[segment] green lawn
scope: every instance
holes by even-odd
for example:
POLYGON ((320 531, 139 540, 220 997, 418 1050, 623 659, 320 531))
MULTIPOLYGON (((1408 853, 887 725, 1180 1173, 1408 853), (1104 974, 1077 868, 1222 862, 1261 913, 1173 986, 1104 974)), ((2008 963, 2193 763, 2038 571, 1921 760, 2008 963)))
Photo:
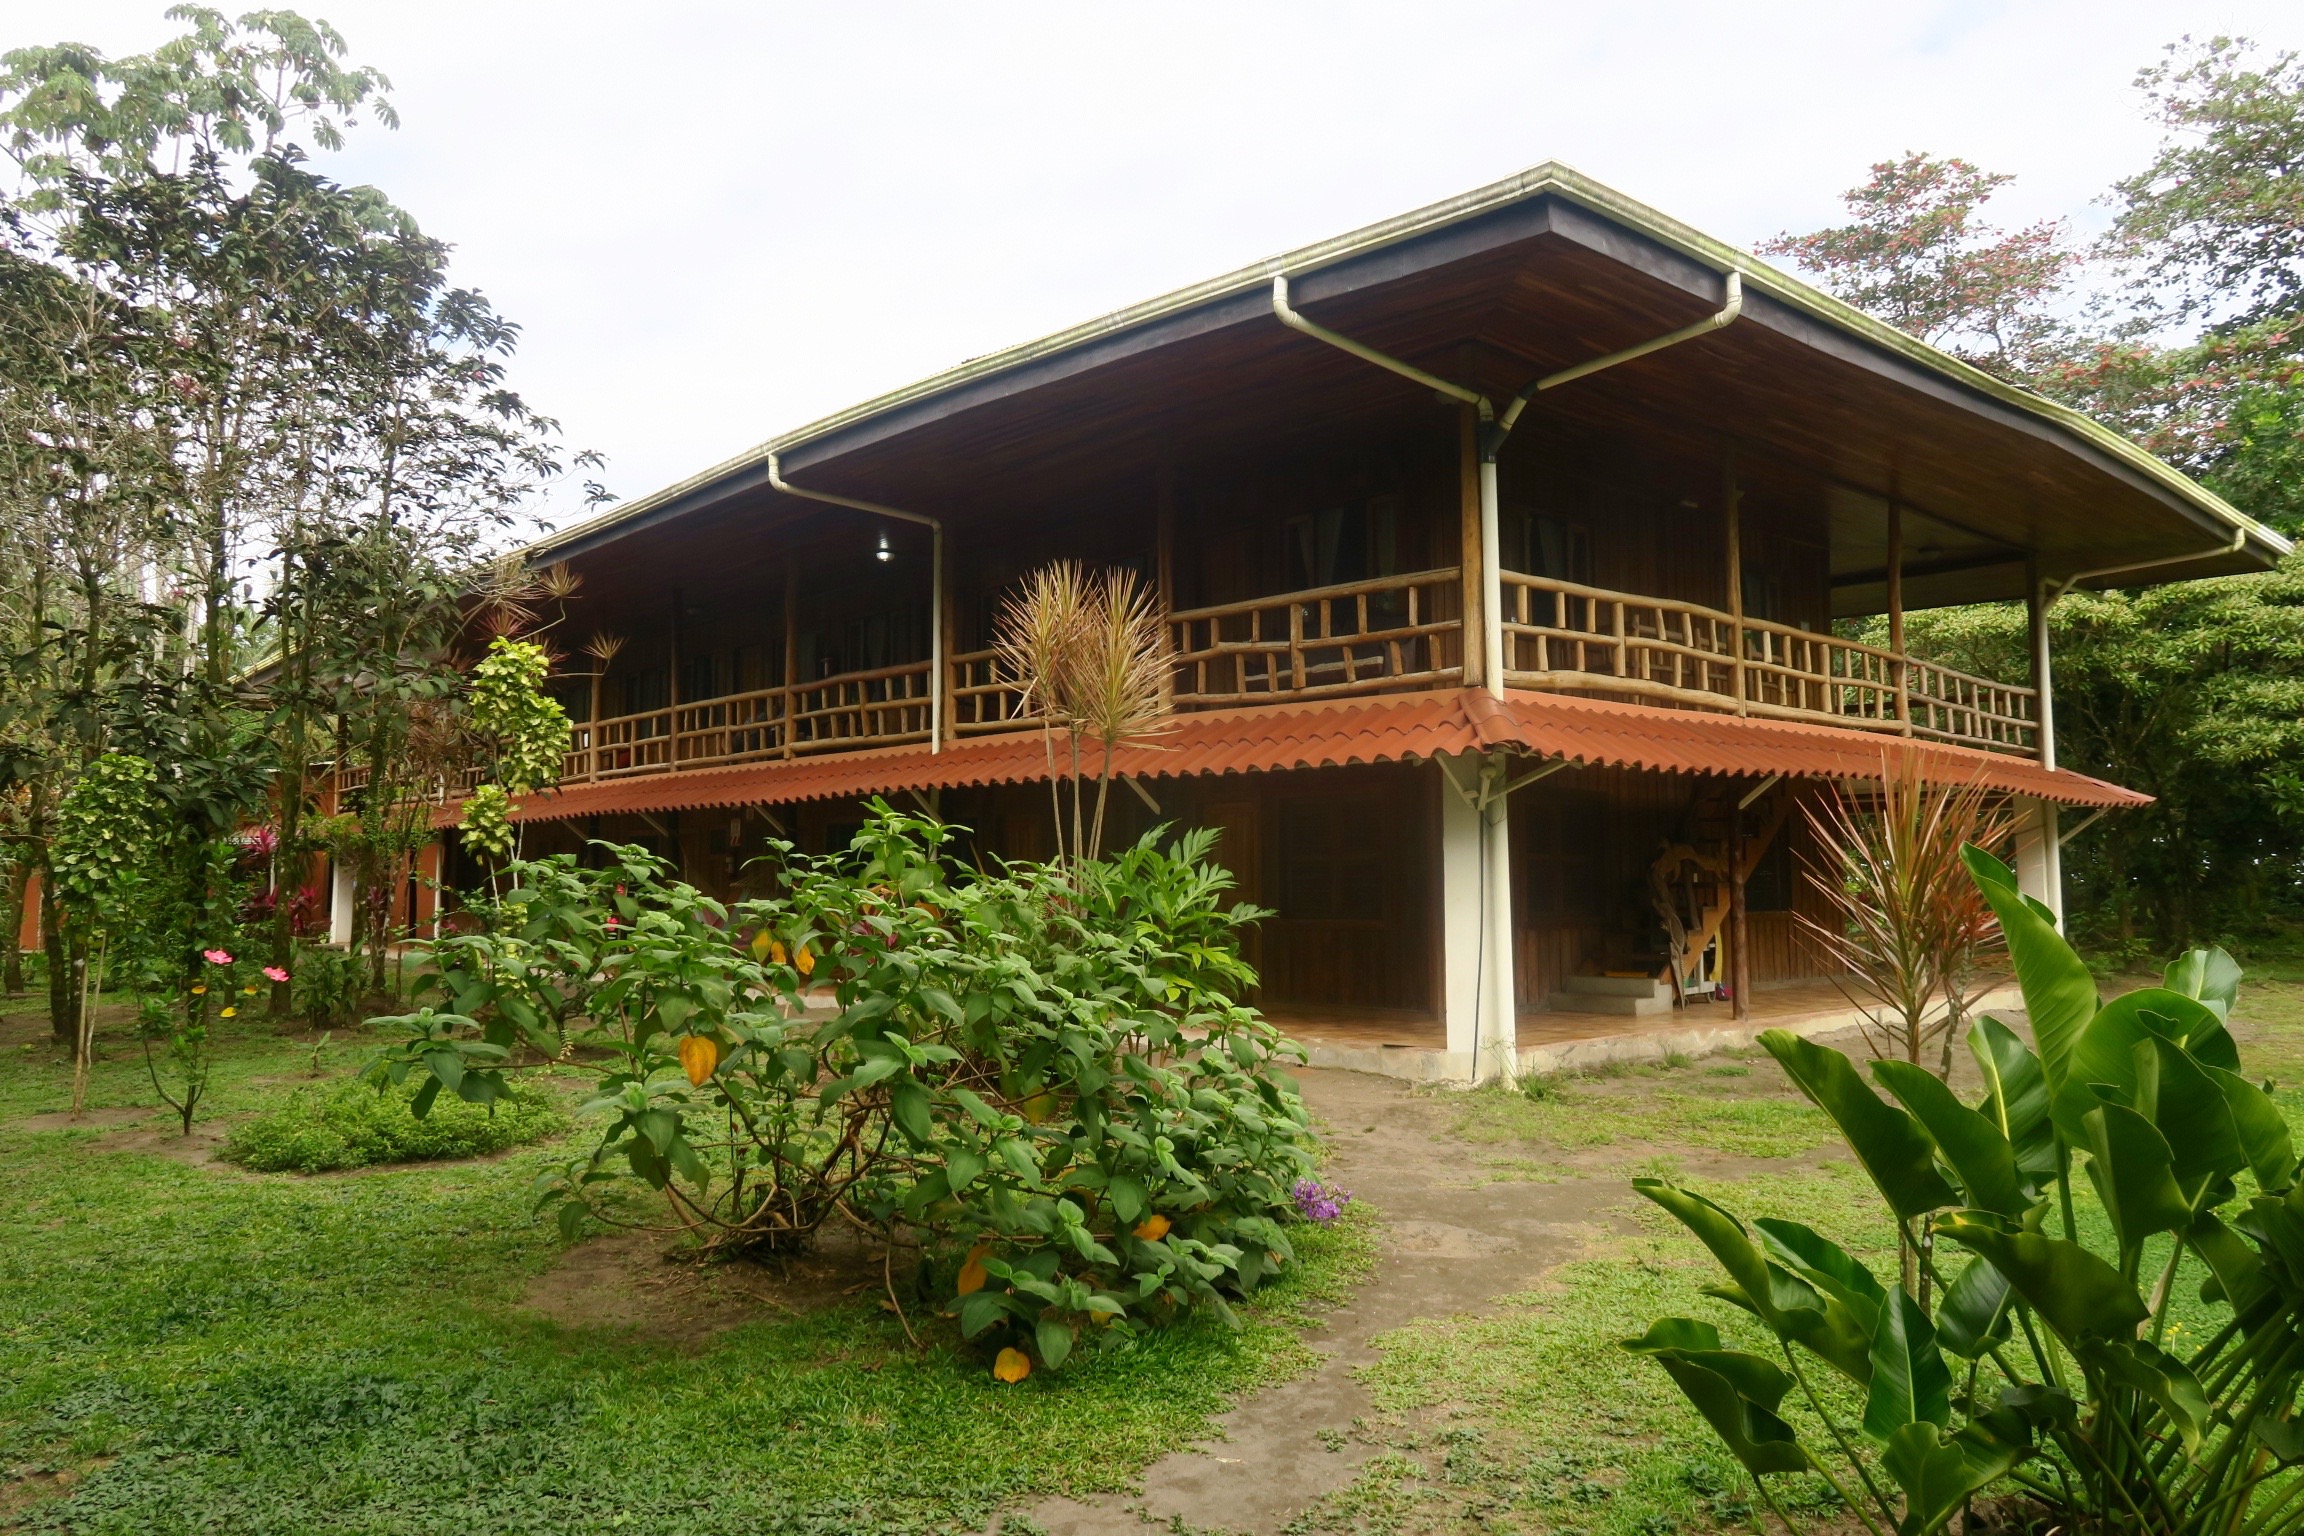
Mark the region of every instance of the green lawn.
MULTIPOLYGON (((1206 1319, 1010 1388, 940 1333, 918 1354, 869 1296, 728 1328, 700 1346, 648 1342, 625 1331, 555 1327, 522 1309, 523 1292, 565 1246, 528 1216, 528 1185, 569 1143, 525 1147, 493 1159, 312 1177, 193 1165, 119 1142, 168 1122, 26 1131, 18 1121, 69 1105, 69 1067, 16 1005, 0 1071, 0 1527, 92 1533, 267 1532, 872 1532, 979 1528, 999 1503, 1030 1493, 1110 1488, 1202 1427, 1231 1395, 1301 1367, 1303 1308, 1339 1295, 1373 1247, 1365 1222, 1305 1233, 1297 1274, 1265 1293, 1238 1333, 1206 1319)), ((259 1023, 224 1042, 211 1113, 233 1121, 280 1104, 310 1081, 311 1043, 281 1040, 259 1023)), ((92 1108, 153 1102, 140 1060, 118 1041, 92 1078, 92 1108)), ((363 1047, 339 1039, 320 1062, 325 1073, 349 1072, 363 1047)))

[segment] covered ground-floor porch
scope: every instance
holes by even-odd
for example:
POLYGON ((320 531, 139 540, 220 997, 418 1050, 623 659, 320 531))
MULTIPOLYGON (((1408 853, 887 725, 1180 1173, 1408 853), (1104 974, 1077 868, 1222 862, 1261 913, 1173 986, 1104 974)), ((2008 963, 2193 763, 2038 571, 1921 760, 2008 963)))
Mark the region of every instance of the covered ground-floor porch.
MULTIPOLYGON (((1203 713, 1117 755, 1106 807, 1108 848, 1156 826, 1209 828, 1241 900, 1257 910, 1242 945, 1262 980, 1253 1000, 1325 1064, 1456 1083, 1721 1048, 1774 1026, 1828 1032, 1860 1017, 1812 935, 1832 912, 1816 881, 1823 861, 1805 810, 1833 784, 1879 778, 1899 753, 1939 780, 1981 780, 2019 808, 2018 862, 2032 894, 2053 903, 2059 807, 2114 807, 2143 797, 2019 758, 1793 723, 1731 718, 1613 700, 1452 691, 1203 713)), ((582 848, 589 839, 642 843, 674 861, 688 880, 722 897, 770 888, 779 844, 820 855, 845 849, 874 794, 959 827, 959 857, 982 864, 1047 857, 1055 845, 1047 747, 1035 732, 1010 736, 577 787, 522 807, 529 854, 582 848)))

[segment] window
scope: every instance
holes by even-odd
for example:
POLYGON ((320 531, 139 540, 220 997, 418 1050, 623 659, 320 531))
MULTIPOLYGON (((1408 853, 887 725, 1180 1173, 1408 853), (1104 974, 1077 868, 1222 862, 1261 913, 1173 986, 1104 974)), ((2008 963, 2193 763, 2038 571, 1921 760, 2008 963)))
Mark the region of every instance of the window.
POLYGON ((1779 832, 1762 855, 1746 880, 1746 908, 1748 912, 1787 912, 1793 909, 1797 866, 1791 845, 1792 840, 1788 828, 1779 832))
POLYGON ((1399 497, 1383 495, 1289 518, 1286 526, 1289 590, 1302 590, 1397 574, 1399 567, 1399 497))
POLYGON ((1551 514, 1534 512, 1523 507, 1507 509, 1500 553, 1506 568, 1529 575, 1589 585, 1593 579, 1591 540, 1585 525, 1551 514))

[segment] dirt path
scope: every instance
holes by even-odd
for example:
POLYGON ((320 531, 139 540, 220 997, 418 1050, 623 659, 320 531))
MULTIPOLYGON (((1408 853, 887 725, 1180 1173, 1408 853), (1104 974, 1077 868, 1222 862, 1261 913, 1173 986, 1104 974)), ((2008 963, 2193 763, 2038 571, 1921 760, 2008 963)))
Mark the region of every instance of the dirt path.
POLYGON ((1480 1151, 1446 1135, 1453 1114, 1446 1099, 1413 1093, 1400 1081, 1350 1072, 1312 1070, 1301 1074, 1307 1100, 1322 1120, 1334 1151, 1331 1178, 1384 1212, 1383 1250, 1376 1272, 1309 1342, 1327 1357, 1313 1373, 1254 1396, 1220 1419, 1224 1438, 1171 1453, 1146 1471, 1143 1492, 1083 1502, 1056 1498, 1026 1512, 1053 1536, 1136 1536, 1179 1519, 1186 1528, 1273 1533, 1316 1498, 1349 1482, 1359 1464, 1380 1449, 1343 1436, 1372 1405, 1352 1370, 1373 1357, 1369 1339, 1406 1322, 1479 1308, 1493 1298, 1525 1290, 1545 1271, 1573 1255, 1587 1234, 1626 1198, 1621 1148, 1604 1157, 1565 1160, 1558 1183, 1481 1182, 1480 1151))

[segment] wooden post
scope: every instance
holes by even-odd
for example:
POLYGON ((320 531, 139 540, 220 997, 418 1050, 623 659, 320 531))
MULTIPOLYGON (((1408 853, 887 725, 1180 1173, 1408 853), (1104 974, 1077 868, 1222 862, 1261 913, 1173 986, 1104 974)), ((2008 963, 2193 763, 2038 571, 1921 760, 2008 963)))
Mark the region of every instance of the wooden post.
POLYGON ((955 740, 957 715, 952 658, 956 650, 956 623, 957 603, 951 573, 952 563, 946 539, 940 537, 931 542, 936 557, 943 562, 942 580, 937 585, 940 599, 934 621, 939 627, 940 643, 936 651, 945 674, 936 690, 939 717, 938 737, 945 745, 955 740))
POLYGON ((668 701, 666 755, 667 770, 676 770, 680 763, 679 740, 680 734, 682 597, 679 588, 673 588, 670 595, 671 609, 668 643, 667 693, 668 701))
POLYGON ((1460 574, 1462 621, 1459 650, 1462 661, 1462 685, 1468 688, 1487 686, 1484 665, 1485 604, 1482 577, 1483 551, 1478 422, 1473 407, 1465 404, 1459 408, 1460 574))
POLYGON ((1731 618, 1731 676, 1736 715, 1747 714, 1747 683, 1745 658, 1740 506, 1741 496, 1736 474, 1733 446, 1724 451, 1722 492, 1724 501, 1728 608, 1731 618))
MULTIPOLYGON (((1741 795, 1731 790, 1729 805, 1730 822, 1728 859, 1730 912, 1731 978, 1733 1017, 1740 1025, 1750 1019, 1750 999, 1749 931, 1747 922, 1745 808, 1741 795)), ((1742 781, 1731 781, 1740 786, 1742 781)))
POLYGON ((788 559, 783 606, 784 650, 782 709, 782 733, 785 758, 796 755, 795 735, 797 698, 798 636, 797 610, 799 587, 797 562, 788 559))
MULTIPOLYGON (((1176 610, 1175 547, 1177 516, 1177 476, 1173 459, 1164 455, 1159 465, 1156 498, 1155 540, 1155 583, 1163 638, 1173 649, 1176 640, 1168 617, 1176 610)), ((1175 683, 1175 668, 1169 665, 1162 673, 1162 700, 1165 708, 1172 709, 1175 683)))
POLYGON ((599 724, 602 717, 605 674, 610 658, 596 656, 594 671, 590 681, 589 713, 584 732, 587 748, 585 754, 585 779, 596 778, 598 772, 599 724))
POLYGON ((1887 594, 1889 629, 1888 647, 1895 657, 1891 663, 1895 688, 1894 707, 1901 734, 1912 735, 1909 680, 1905 659, 1905 620, 1903 598, 1903 508, 1900 498, 1892 492, 1888 506, 1887 594))
POLYGON ((2044 581, 2035 564, 2027 564, 2027 595, 2032 681, 2036 694, 2035 706, 2038 762, 2053 771, 2057 765, 2054 731, 2051 652, 2048 621, 2050 602, 2044 581))

